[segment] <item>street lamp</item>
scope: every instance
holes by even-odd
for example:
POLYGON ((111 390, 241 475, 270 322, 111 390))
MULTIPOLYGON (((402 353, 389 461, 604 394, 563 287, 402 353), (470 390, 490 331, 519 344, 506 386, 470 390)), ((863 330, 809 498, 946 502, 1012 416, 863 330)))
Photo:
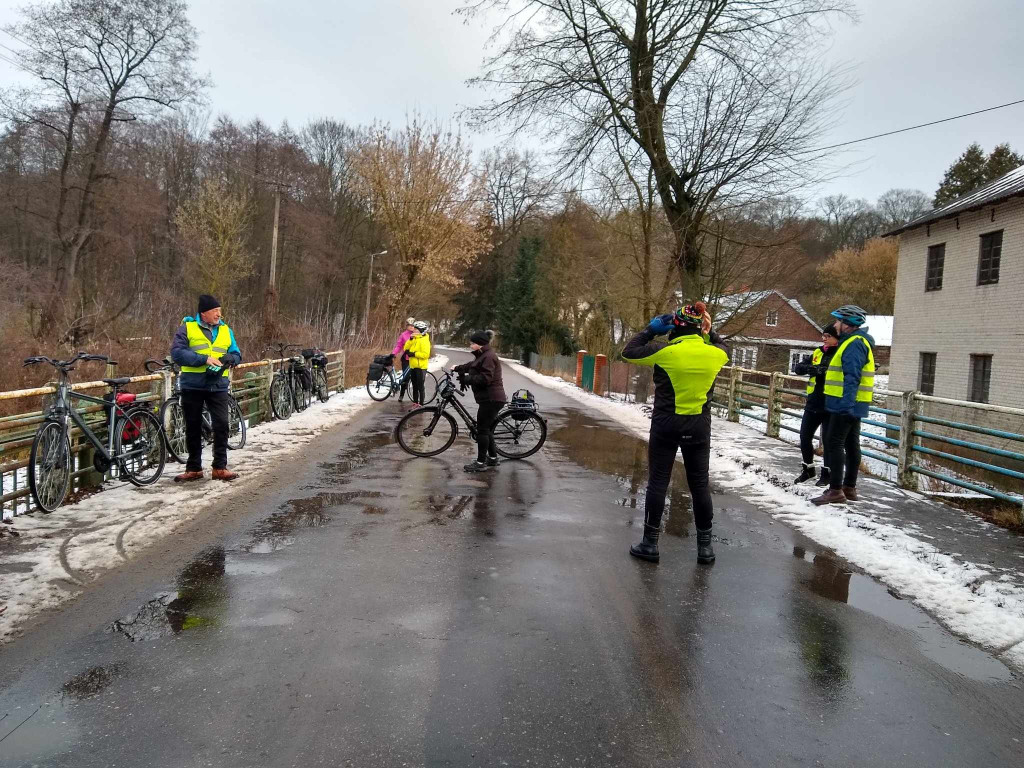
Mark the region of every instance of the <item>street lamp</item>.
POLYGON ((366 302, 364 321, 364 333, 368 333, 368 320, 370 308, 372 283, 373 265, 374 258, 377 256, 382 256, 388 254, 387 249, 380 252, 370 254, 370 262, 368 278, 366 302))

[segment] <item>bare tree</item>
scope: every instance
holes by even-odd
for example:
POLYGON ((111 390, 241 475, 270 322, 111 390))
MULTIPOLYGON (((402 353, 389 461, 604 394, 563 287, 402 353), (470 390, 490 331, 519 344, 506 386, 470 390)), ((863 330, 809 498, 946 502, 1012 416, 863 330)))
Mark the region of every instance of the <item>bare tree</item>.
POLYGON ((177 212, 176 221, 183 240, 187 257, 187 282, 194 292, 232 296, 234 287, 251 268, 251 255, 247 252, 245 241, 252 215, 250 202, 245 192, 234 192, 220 182, 206 181, 197 197, 184 204, 177 212))
POLYGON ((824 233, 825 241, 830 252, 849 247, 860 247, 869 239, 880 234, 884 226, 882 216, 867 201, 860 199, 852 199, 842 194, 828 196, 819 201, 818 207, 821 218, 824 224, 824 233))
POLYGON ((931 210, 931 201, 927 195, 920 190, 894 188, 881 195, 877 202, 876 209, 883 219, 885 229, 894 229, 899 227, 931 210))
POLYGON ((474 112, 480 123, 511 121, 513 132, 539 126, 560 138, 564 171, 580 173, 611 130, 619 131, 644 153, 652 171, 659 197, 674 235, 674 253, 685 292, 699 292, 701 272, 700 225, 710 207, 725 198, 743 202, 789 191, 814 178, 825 156, 813 150, 828 122, 834 100, 843 85, 835 69, 823 64, 818 53, 830 15, 847 12, 848 0, 469 0, 462 12, 498 11, 507 19, 495 33, 499 48, 475 83, 500 87, 502 94, 474 112))
POLYGON ((51 305, 51 322, 57 302, 68 299, 82 259, 96 233, 95 216, 97 190, 111 176, 105 165, 114 125, 196 99, 205 82, 194 74, 195 32, 186 15, 186 4, 180 0, 59 0, 28 6, 23 11, 24 21, 4 28, 26 46, 16 54, 19 64, 36 77, 36 93, 7 94, 4 99, 8 114, 16 123, 35 123, 50 133, 59 147, 58 195, 54 208, 42 213, 52 222, 53 236, 61 252, 54 285, 55 301, 51 305))

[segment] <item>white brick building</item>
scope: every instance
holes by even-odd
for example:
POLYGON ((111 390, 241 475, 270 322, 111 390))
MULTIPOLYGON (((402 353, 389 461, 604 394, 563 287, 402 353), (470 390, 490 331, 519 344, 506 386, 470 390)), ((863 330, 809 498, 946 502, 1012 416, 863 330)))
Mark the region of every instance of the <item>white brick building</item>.
POLYGON ((952 203, 933 211, 886 235, 900 238, 889 387, 894 390, 917 390, 936 396, 1024 408, 1024 167, 952 203))

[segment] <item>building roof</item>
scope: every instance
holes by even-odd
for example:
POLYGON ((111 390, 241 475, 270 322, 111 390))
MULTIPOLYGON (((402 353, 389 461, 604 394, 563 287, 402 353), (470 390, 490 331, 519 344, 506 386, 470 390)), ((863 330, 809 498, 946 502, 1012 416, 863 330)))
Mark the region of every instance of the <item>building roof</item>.
MULTIPOLYGON (((717 302, 719 310, 726 310, 729 314, 725 321, 753 307, 774 294, 780 297, 819 332, 823 329, 813 320, 796 299, 790 299, 779 291, 774 289, 767 290, 742 292, 721 296, 717 302)), ((716 327, 720 327, 723 322, 715 322, 716 327)))
POLYGON ((895 229, 885 233, 884 237, 894 236, 939 220, 951 218, 961 213, 976 210, 1003 202, 1010 198, 1024 195, 1024 166, 1010 172, 990 183, 944 206, 935 209, 895 229))
POLYGON ((892 343, 893 327, 894 317, 882 315, 868 315, 865 325, 866 330, 875 340, 876 346, 881 347, 891 347, 892 343))

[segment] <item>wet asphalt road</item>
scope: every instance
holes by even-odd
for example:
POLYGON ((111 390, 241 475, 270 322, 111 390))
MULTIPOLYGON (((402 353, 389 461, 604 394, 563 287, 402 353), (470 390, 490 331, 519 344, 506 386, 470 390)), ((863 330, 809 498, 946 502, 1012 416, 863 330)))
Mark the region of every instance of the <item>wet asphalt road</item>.
POLYGON ((673 480, 660 566, 632 560, 626 551, 641 529, 646 445, 577 405, 506 371, 506 388, 530 387, 549 420, 549 442, 538 456, 477 477, 460 471, 473 452, 466 438, 436 459, 411 459, 392 442, 390 433, 401 412, 395 402, 376 406, 322 438, 281 474, 277 489, 218 509, 218 523, 166 543, 0 651, 0 765, 89 766, 1007 766, 1024 764, 1024 692, 1021 679, 991 656, 952 637, 921 611, 734 495, 716 493, 716 565, 696 566, 693 523, 681 470, 673 480))

